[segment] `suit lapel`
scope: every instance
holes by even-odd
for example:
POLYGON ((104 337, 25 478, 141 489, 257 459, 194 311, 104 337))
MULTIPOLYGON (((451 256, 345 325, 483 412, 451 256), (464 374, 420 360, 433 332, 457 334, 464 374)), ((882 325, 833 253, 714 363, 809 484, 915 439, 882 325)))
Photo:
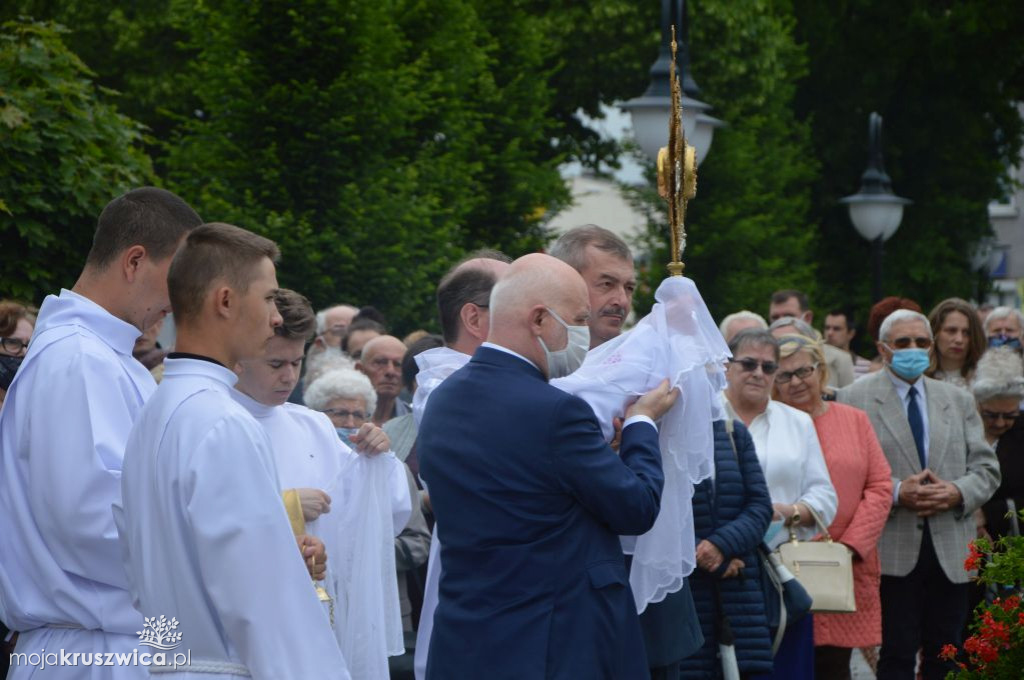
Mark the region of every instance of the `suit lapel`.
POLYGON ((951 402, 946 398, 945 390, 933 388, 938 382, 925 377, 926 398, 928 409, 929 444, 928 461, 929 469, 936 470, 941 456, 949 447, 942 445, 949 441, 950 415, 951 402))
POLYGON ((874 397, 880 404, 879 411, 882 420, 890 435, 896 442, 906 463, 916 472, 921 472, 920 460, 907 417, 905 408, 888 375, 884 375, 884 367, 879 373, 874 397))

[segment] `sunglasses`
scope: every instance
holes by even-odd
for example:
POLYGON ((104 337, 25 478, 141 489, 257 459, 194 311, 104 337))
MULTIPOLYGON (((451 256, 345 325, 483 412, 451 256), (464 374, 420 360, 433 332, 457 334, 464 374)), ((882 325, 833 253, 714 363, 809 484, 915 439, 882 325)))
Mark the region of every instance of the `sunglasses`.
POLYGON ((1019 411, 1009 412, 997 412, 985 410, 981 410, 981 415, 985 420, 994 421, 1002 420, 1012 422, 1016 420, 1019 415, 1019 411))
POLYGON ((905 336, 894 339, 891 343, 892 347, 896 349, 906 349, 911 347, 912 345, 918 347, 916 348, 928 349, 932 346, 933 342, 931 338, 925 336, 913 337, 915 338, 905 336))
POLYGON ((775 380, 776 384, 785 384, 789 382, 795 377, 799 378, 802 380, 807 378, 812 375, 819 365, 818 363, 814 363, 814 364, 802 367, 793 371, 787 371, 778 373, 775 380))
POLYGON ((773 361, 760 361, 750 358, 743 358, 741 359, 730 359, 728 363, 739 364, 743 372, 754 372, 760 366, 765 375, 771 375, 775 373, 778 368, 778 364, 773 361))

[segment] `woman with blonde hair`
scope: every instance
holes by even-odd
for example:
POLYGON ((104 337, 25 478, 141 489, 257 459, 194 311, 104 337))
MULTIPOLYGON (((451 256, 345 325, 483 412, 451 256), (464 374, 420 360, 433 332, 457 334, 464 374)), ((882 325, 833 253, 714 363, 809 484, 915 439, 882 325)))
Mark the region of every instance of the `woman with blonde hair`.
POLYGON ((823 399, 822 395, 828 379, 826 363, 820 340, 792 334, 780 337, 780 360, 774 383, 774 397, 783 403, 805 412, 812 417, 830 477, 838 498, 838 510, 828 530, 834 540, 847 546, 852 551, 856 609, 854 613, 814 614, 815 677, 849 679, 852 648, 876 646, 881 643, 880 564, 877 546, 892 503, 891 470, 866 413, 848 405, 823 399))
POLYGON ((986 348, 985 336, 975 308, 965 300, 958 298, 949 298, 939 303, 928 316, 935 342, 930 353, 930 365, 925 374, 929 377, 951 383, 964 388, 969 388, 974 376, 978 361, 986 348))

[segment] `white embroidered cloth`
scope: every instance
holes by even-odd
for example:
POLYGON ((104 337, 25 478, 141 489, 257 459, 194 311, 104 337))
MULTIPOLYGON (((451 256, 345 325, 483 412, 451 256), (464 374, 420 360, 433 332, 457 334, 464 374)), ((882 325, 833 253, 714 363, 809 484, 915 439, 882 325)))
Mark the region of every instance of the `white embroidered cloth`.
POLYGON ((659 515, 652 529, 640 537, 622 537, 623 551, 634 556, 629 579, 639 612, 682 587, 684 578, 695 568, 695 549, 692 504, 693 485, 711 475, 714 454, 713 421, 725 417, 719 394, 725 387, 724 363, 731 355, 694 282, 684 277, 669 277, 659 286, 654 307, 632 330, 591 350, 580 370, 551 383, 584 399, 591 405, 608 440, 613 436, 612 418, 623 416, 627 405, 668 378, 672 386, 680 388, 681 396, 659 424, 659 437, 665 480, 659 515))

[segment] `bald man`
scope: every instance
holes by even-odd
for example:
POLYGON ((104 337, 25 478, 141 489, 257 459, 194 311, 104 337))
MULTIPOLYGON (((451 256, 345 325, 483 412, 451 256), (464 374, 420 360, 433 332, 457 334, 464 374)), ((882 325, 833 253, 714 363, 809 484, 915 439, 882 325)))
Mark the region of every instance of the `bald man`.
POLYGON ((469 363, 437 387, 425 409, 418 442, 422 474, 430 489, 440 538, 443 569, 426 674, 426 678, 639 678, 649 673, 640 628, 617 536, 646 533, 657 517, 663 480, 655 420, 671 407, 677 395, 664 384, 630 406, 622 433, 621 458, 607 445, 595 416, 587 403, 548 384, 548 379, 569 374, 581 364, 589 345, 590 306, 585 282, 572 267, 545 254, 532 254, 515 261, 491 291, 488 340, 477 349, 469 363))
POLYGON ((398 398, 402 388, 401 375, 401 365, 406 349, 404 343, 398 338, 388 335, 382 335, 372 339, 363 346, 360 359, 356 362, 355 367, 367 375, 377 395, 377 406, 372 419, 374 424, 381 426, 390 419, 410 412, 410 406, 398 398))

